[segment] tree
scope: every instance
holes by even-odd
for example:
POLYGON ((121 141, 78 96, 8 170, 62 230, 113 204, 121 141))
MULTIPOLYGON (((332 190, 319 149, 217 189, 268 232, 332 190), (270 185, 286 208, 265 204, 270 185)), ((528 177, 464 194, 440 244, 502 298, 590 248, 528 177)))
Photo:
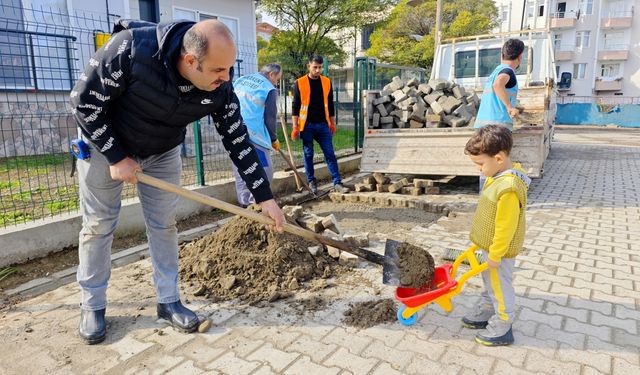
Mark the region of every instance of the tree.
MULTIPOLYGON (((385 62, 401 65, 414 66, 430 69, 433 62, 435 38, 436 10, 436 0, 427 0, 416 6, 407 5, 407 0, 402 0, 392 11, 389 17, 377 27, 371 36, 371 48, 367 51, 367 55, 375 57, 385 62)), ((494 18, 497 10, 492 0, 443 0, 442 23, 442 34, 443 38, 480 34, 489 32, 496 22, 494 18)))
POLYGON ((333 64, 342 65, 347 55, 341 47, 345 37, 353 36, 352 32, 371 22, 372 16, 378 14, 389 4, 391 0, 262 0, 261 5, 264 10, 272 15, 284 30, 274 33, 268 46, 259 52, 259 61, 267 62, 271 61, 281 63, 287 73, 294 77, 302 75, 306 72, 306 63, 309 56, 315 53, 322 55, 333 64))

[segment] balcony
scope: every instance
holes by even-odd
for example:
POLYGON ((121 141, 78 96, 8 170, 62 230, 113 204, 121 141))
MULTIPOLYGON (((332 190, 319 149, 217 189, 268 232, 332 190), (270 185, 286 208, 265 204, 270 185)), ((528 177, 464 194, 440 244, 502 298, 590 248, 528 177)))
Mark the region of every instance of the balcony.
POLYGON ((632 27, 633 13, 633 8, 629 11, 616 11, 608 12, 601 20, 601 29, 605 30, 614 29, 624 29, 632 27))
POLYGON ((559 46, 555 48, 554 49, 555 61, 568 61, 573 60, 574 52, 573 53, 574 46, 559 46))
POLYGON ((576 24, 576 20, 574 12, 557 12, 551 15, 550 24, 550 29, 567 29, 574 28, 576 24))
POLYGON ((598 60, 603 61, 616 61, 627 60, 629 56, 629 44, 613 44, 611 45, 605 45, 605 47, 598 52, 598 60))
POLYGON ((618 91, 622 90, 622 78, 619 78, 611 80, 606 78, 596 78, 595 85, 595 91, 618 91))

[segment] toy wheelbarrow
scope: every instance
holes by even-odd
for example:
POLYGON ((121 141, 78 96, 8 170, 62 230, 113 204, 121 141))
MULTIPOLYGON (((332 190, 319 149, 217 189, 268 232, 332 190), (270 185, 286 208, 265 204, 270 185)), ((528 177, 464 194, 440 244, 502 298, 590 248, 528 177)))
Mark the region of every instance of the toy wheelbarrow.
POLYGON ((436 267, 435 270, 434 279, 429 283, 417 289, 400 287, 396 288, 396 299, 403 304, 398 311, 397 316, 398 320, 404 325, 410 326, 416 323, 418 316, 418 311, 425 307, 431 303, 435 303, 442 307, 446 312, 450 312, 453 308, 451 299, 459 293, 468 279, 486 270, 488 266, 486 262, 480 263, 475 253, 478 248, 478 245, 472 245, 454 260, 453 264, 449 263, 436 267), (471 268, 456 280, 457 271, 459 267, 466 259, 471 268))

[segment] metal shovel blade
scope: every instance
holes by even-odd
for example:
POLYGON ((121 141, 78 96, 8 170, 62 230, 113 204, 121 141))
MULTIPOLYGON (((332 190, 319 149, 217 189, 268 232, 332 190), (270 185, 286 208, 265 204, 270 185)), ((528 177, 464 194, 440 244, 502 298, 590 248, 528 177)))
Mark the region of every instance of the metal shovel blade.
POLYGON ((399 263, 400 259, 397 250, 398 246, 400 246, 401 242, 391 239, 387 239, 385 245, 385 253, 384 257, 386 261, 383 265, 383 284, 387 285, 398 286, 400 285, 400 272, 399 263))

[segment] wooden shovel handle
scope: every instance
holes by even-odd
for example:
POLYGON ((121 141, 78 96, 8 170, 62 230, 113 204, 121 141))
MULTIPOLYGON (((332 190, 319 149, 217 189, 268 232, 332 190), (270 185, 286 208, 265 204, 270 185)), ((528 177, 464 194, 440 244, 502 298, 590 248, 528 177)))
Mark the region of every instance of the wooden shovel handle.
MULTIPOLYGON (((155 187, 162 190, 176 194, 190 200, 197 202, 231 213, 260 223, 266 225, 276 225, 274 220, 255 211, 248 209, 244 209, 240 207, 220 200, 170 183, 145 174, 137 171, 136 176, 139 182, 155 187)), ((288 223, 284 223, 284 231, 301 237, 343 250, 357 256, 377 264, 384 264, 386 260, 384 256, 370 251, 353 246, 345 242, 326 237, 309 230, 288 223)))

